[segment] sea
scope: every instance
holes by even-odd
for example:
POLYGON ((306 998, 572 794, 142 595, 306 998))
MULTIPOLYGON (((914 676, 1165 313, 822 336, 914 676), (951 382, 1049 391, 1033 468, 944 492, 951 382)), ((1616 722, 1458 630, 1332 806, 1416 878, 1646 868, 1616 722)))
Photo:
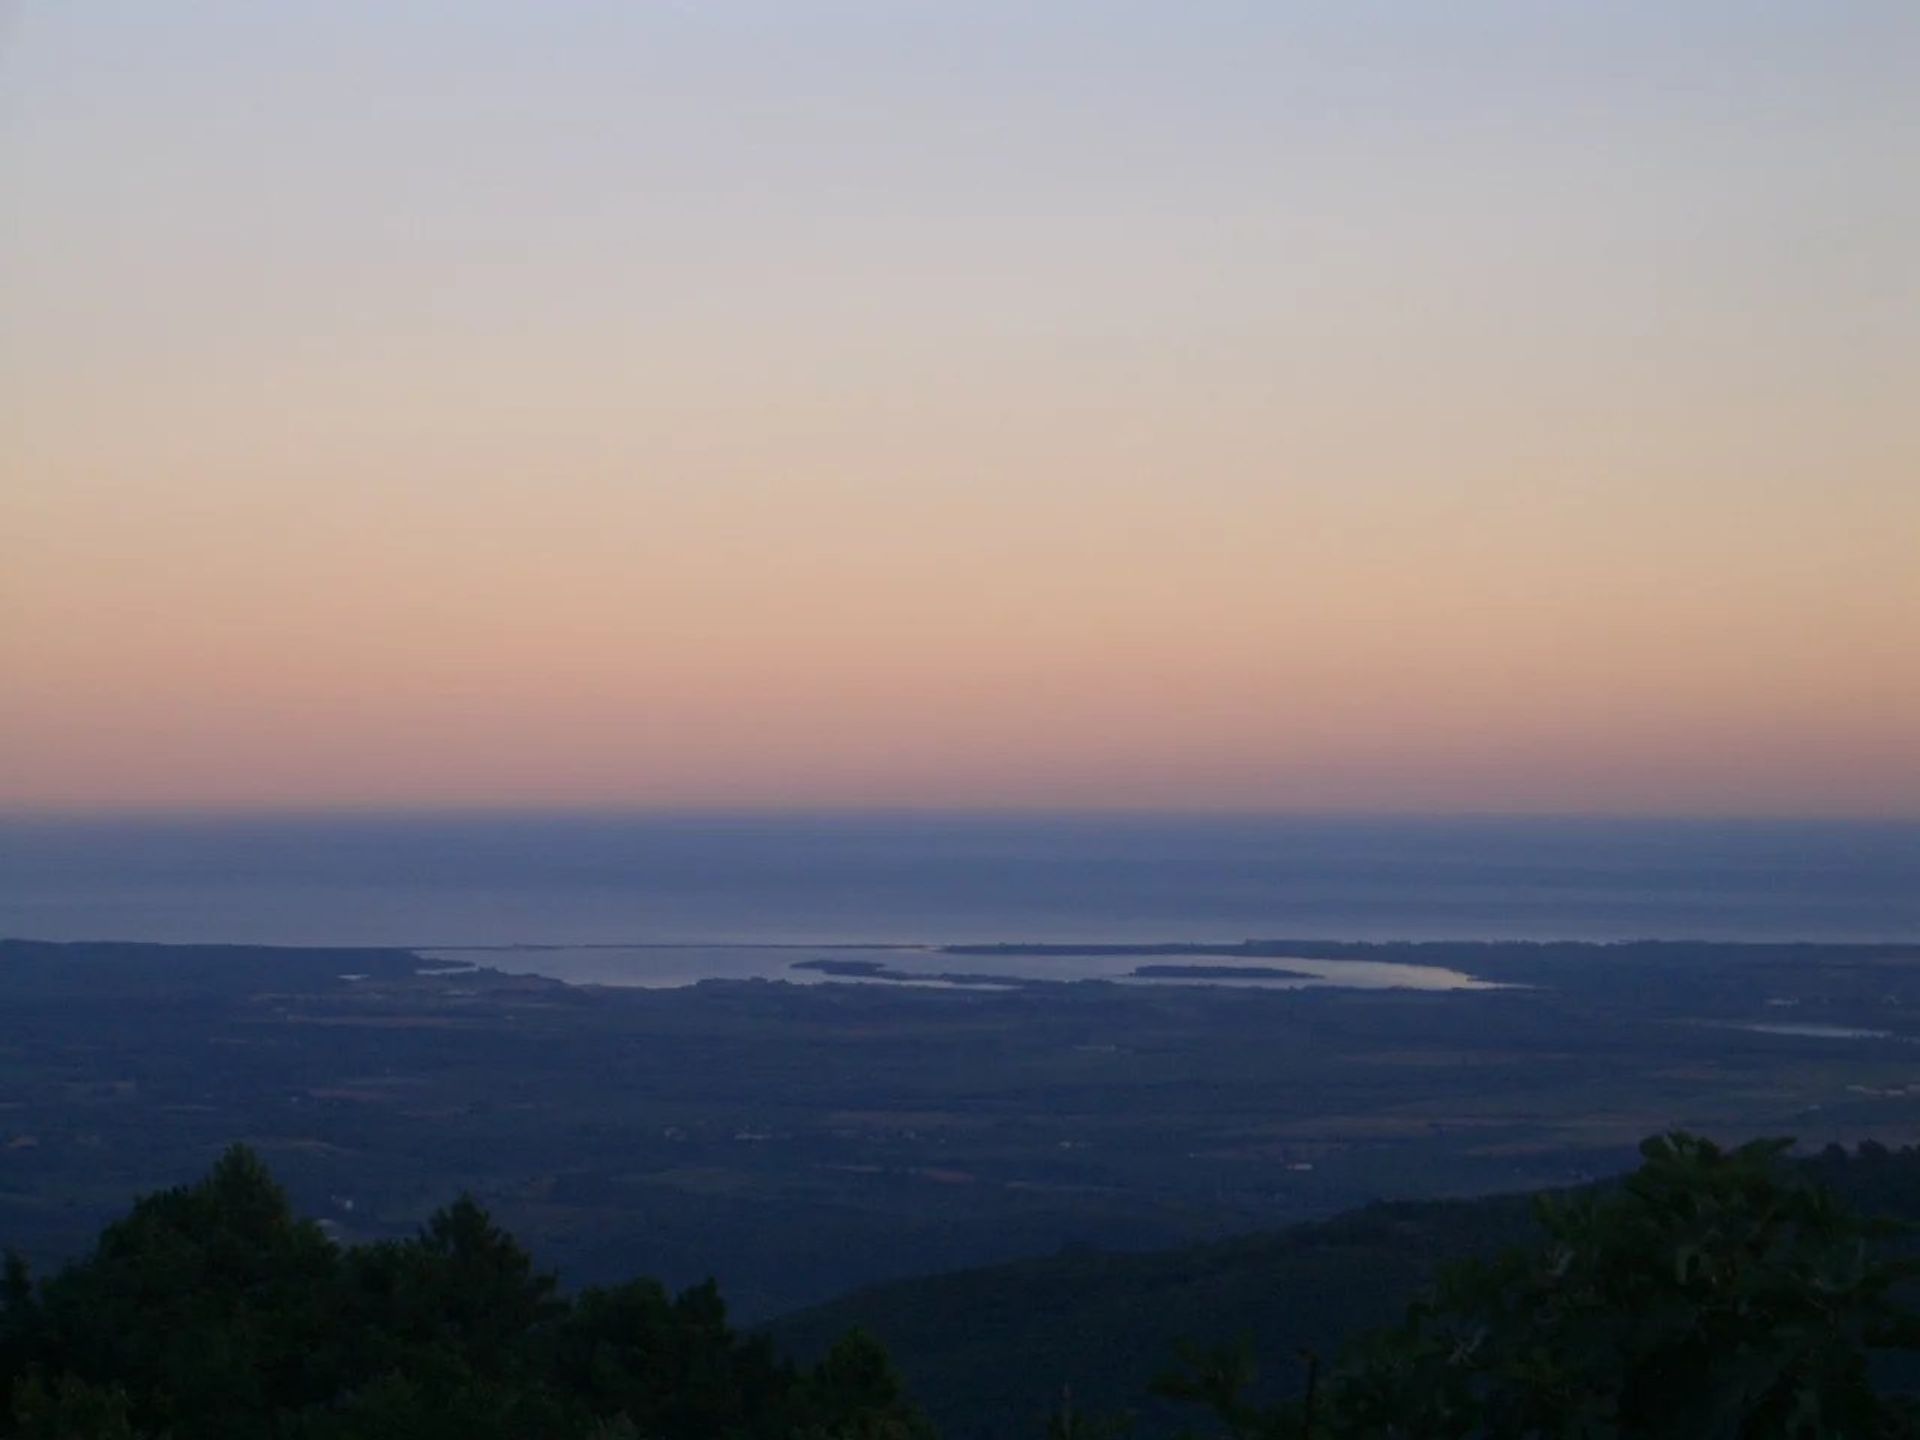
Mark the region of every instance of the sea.
POLYGON ((796 950, 844 958, 876 946, 925 975, 958 968, 954 957, 912 958, 940 945, 1230 943, 1245 939, 1430 940, 1664 939, 1920 943, 1920 822, 1058 814, 723 814, 176 816, 0 819, 0 938, 317 946, 395 946, 579 981, 679 985, 705 978, 827 978, 793 971, 796 950))

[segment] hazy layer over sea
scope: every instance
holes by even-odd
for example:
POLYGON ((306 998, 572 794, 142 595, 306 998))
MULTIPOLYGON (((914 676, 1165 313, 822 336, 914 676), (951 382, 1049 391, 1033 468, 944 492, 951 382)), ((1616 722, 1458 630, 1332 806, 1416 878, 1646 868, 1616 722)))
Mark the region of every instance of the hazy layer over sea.
POLYGON ((1249 937, 1368 939, 1519 939, 1920 940, 1920 823, 1014 815, 726 815, 691 816, 431 816, 0 820, 0 937, 446 947, 552 945, 1237 941, 1249 937))

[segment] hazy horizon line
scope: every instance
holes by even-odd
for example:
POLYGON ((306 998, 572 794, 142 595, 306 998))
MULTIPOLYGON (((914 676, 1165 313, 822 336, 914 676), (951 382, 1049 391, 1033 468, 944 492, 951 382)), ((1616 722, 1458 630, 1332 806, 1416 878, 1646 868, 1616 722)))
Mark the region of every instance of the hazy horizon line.
POLYGON ((1233 806, 1047 805, 781 805, 777 804, 651 805, 500 805, 478 804, 396 805, 127 806, 9 807, 0 803, 0 824, 51 822, 146 822, 546 820, 656 821, 695 820, 1142 820, 1460 822, 1566 822, 1707 824, 1804 824, 1920 826, 1920 812, 1729 810, 1655 810, 1233 806))

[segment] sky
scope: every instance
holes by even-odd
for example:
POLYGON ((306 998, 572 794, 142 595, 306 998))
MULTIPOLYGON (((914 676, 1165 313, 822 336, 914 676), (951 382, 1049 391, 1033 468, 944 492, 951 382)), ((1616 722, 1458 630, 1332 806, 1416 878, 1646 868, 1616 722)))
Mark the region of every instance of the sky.
POLYGON ((0 810, 931 806, 1920 816, 1920 8, 1909 0, 1564 4, 1525 0, 619 0, 0 0, 0 810))

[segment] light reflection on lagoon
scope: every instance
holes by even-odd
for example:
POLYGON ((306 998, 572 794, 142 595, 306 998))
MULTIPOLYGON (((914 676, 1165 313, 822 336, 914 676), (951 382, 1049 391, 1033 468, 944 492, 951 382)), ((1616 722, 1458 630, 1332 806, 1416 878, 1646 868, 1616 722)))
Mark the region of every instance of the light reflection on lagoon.
POLYGON ((1770 1023, 1755 1022, 1733 1024, 1726 1027, 1753 1033, 1794 1037, 1826 1039, 1892 1039, 1897 1037, 1889 1030, 1816 1023, 1770 1023))
POLYGON ((1131 984, 1199 984, 1288 989, 1329 988, 1382 989, 1411 989, 1427 991, 1460 991, 1514 988, 1448 968, 1388 962, 1271 957, 1241 961, 1234 957, 1208 957, 1195 961, 1211 968, 1277 969, 1298 972, 1299 978, 1251 977, 1246 978, 1118 975, 1111 977, 1131 984))
POLYGON ((832 983, 975 990, 1009 990, 1026 983, 1102 981, 1137 986, 1192 986, 1294 990, 1329 988, 1463 991, 1508 988, 1444 967, 1375 961, 1174 953, 952 954, 936 946, 686 945, 637 945, 633 946, 467 948, 420 950, 422 959, 455 966, 480 965, 515 974, 535 974, 571 984, 656 989, 684 987, 709 980, 764 980, 809 985, 832 983))

